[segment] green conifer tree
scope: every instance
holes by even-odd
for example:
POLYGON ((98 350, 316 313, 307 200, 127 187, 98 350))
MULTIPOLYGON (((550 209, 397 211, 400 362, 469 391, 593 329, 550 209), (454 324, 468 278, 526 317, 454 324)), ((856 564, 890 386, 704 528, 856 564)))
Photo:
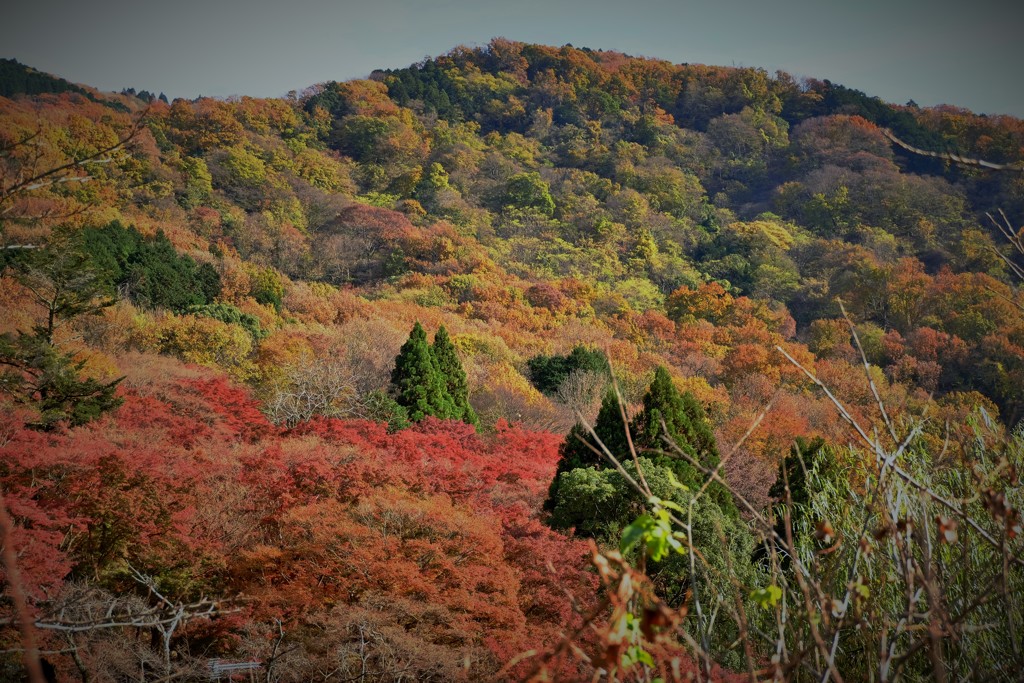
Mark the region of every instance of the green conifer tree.
MULTIPOLYGON (((658 367, 654 379, 643 399, 643 409, 633 422, 634 441, 638 448, 654 451, 647 455, 656 463, 670 468, 681 483, 693 489, 701 487, 707 476, 685 458, 677 454, 665 440, 666 438, 684 452, 707 468, 716 468, 720 459, 713 432, 701 405, 690 392, 679 393, 665 367, 658 367)), ((712 497, 722 508, 723 512, 735 516, 738 512, 728 490, 716 481, 708 489, 712 497)))
POLYGON ((55 342, 55 330, 77 317, 97 314, 115 302, 103 269, 95 263, 90 254, 79 248, 70 231, 61 227, 53 233, 50 244, 42 248, 26 250, 9 250, 0 254, 0 273, 16 280, 29 292, 44 313, 44 318, 34 326, 32 333, 19 332, 0 335, 0 393, 10 394, 17 402, 31 405, 39 410, 40 418, 29 426, 44 430, 54 429, 61 423, 79 426, 122 404, 123 400, 115 395, 120 379, 108 382, 80 376, 86 364, 60 349, 55 342))
POLYGON ((453 409, 451 415, 437 417, 449 417, 453 419, 458 419, 478 427, 479 422, 478 418, 468 399, 468 388, 466 375, 458 356, 445 327, 442 325, 437 332, 433 343, 430 349, 449 398, 453 409))
POLYGON ((17 402, 32 405, 40 411, 40 419, 29 426, 43 430, 51 430, 61 423, 80 426, 121 405, 124 400, 114 394, 123 377, 106 383, 90 377, 82 379, 79 375, 86 364, 82 361, 75 361, 72 355, 61 352, 40 334, 0 334, 0 392, 11 394, 17 402))
POLYGON ((643 409, 634 423, 643 445, 649 448, 665 448, 663 436, 673 439, 685 451, 709 466, 716 465, 719 457, 713 434, 702 407, 689 392, 680 394, 665 367, 658 367, 653 380, 643 399, 643 409))
MULTIPOLYGON (((560 456, 555 476, 549 488, 549 494, 544 506, 549 511, 553 510, 557 503, 559 488, 559 478, 562 473, 581 468, 591 468, 602 469, 610 464, 600 453, 595 453, 591 446, 599 449, 588 429, 578 422, 569 432, 559 450, 560 456)), ((606 392, 596 419, 593 426, 594 432, 607 449, 621 461, 629 458, 629 450, 618 395, 613 386, 609 387, 606 392)))
MULTIPOLYGON (((702 407, 692 394, 679 392, 666 369, 660 366, 643 400, 643 410, 630 422, 630 432, 634 446, 639 454, 655 464, 670 469, 678 481, 692 490, 700 488, 706 479, 705 475, 685 458, 678 455, 664 439, 666 437, 688 455, 708 468, 716 468, 720 460, 713 432, 702 407)), ((606 460, 587 446, 594 442, 587 429, 578 423, 570 432, 560 449, 560 457, 555 477, 550 486, 545 508, 553 512, 559 501, 560 474, 576 469, 585 468, 604 469, 609 466, 606 460)), ((617 395, 612 387, 608 389, 594 425, 594 431, 608 449, 623 462, 631 458, 617 395)), ((738 512, 730 493, 722 484, 715 482, 708 487, 709 496, 729 517, 738 518, 738 512)))
POLYGON ((407 341, 402 347, 397 357, 391 379, 397 403, 407 409, 410 420, 417 422, 430 415, 445 419, 450 418, 454 411, 454 407, 438 369, 426 338, 426 334, 420 323, 416 322, 407 341))

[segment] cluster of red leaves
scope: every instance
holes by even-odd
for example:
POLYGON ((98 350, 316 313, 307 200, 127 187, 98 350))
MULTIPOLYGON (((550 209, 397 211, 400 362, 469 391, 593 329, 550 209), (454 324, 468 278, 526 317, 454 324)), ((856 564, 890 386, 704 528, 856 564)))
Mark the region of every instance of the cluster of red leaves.
POLYGON ((319 420, 283 434, 267 422, 248 393, 220 377, 184 377, 126 390, 126 404, 114 414, 87 426, 57 434, 42 434, 17 425, 7 430, 0 452, 0 483, 19 528, 15 538, 26 588, 39 610, 47 610, 68 580, 88 581, 116 591, 129 588, 122 572, 127 561, 183 600, 201 595, 244 596, 245 612, 223 623, 213 650, 230 654, 241 632, 259 631, 281 619, 287 632, 301 643, 306 632, 326 629, 343 646, 353 628, 353 610, 376 621, 361 626, 387 635, 389 647, 409 660, 471 662, 458 675, 474 677, 491 673, 520 652, 544 646, 576 620, 567 590, 586 604, 595 598, 596 583, 588 568, 588 547, 548 530, 534 516, 556 465, 558 437, 503 424, 495 436, 481 437, 464 424, 434 421, 394 434, 372 422, 319 420))

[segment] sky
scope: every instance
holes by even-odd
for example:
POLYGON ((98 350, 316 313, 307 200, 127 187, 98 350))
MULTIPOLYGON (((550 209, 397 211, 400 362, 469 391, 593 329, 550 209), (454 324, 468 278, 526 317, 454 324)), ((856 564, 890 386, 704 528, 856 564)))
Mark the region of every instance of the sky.
POLYGON ((833 81, 901 105, 911 99, 923 106, 950 104, 989 114, 1024 115, 1024 3, 1020 0, 637 0, 374 0, 164 0, 6 0, 0 12, 0 54, 73 81, 109 91, 132 87, 177 97, 248 95, 277 96, 324 81, 364 77, 377 68, 399 68, 462 45, 477 46, 499 36, 519 41, 606 49, 680 62, 757 67, 833 81))

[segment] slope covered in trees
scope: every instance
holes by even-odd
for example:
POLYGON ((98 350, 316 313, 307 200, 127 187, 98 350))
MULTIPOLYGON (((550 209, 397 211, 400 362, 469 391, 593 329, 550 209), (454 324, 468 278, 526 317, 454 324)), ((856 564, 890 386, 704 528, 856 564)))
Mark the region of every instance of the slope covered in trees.
MULTIPOLYGON (((544 670, 572 681, 599 667, 638 677, 711 667, 684 638, 644 650, 635 644, 674 620, 726 667, 767 666, 769 650, 744 651, 744 626, 690 611, 700 597, 729 584, 754 612, 774 605, 765 574, 777 537, 754 559, 761 513, 785 496, 778 472, 828 488, 820 499, 801 490, 798 505, 842 510, 839 489, 858 497, 875 477, 817 380, 841 398, 848 417, 894 452, 934 462, 942 494, 1000 512, 1006 543, 1015 543, 1015 489, 977 473, 1018 457, 1011 435, 1024 417, 1023 175, 916 155, 892 143, 884 128, 915 147, 1014 166, 1024 160, 1024 123, 955 109, 890 105, 843 86, 752 69, 681 65, 601 51, 495 41, 359 80, 323 83, 288 99, 162 100, 125 93, 101 100, 52 80, 11 85, 0 100, 0 326, 1 484, 31 610, 48 659, 63 676, 192 675, 215 657, 258 662, 268 680, 371 676, 374 680, 516 678, 544 670), (700 569, 670 548, 669 515, 692 505, 702 513, 688 532, 707 563, 700 569), (645 568, 645 620, 626 619, 640 601, 615 603, 630 562, 645 568), (84 629, 64 640, 57 623, 89 622, 107 611, 136 620, 123 630, 84 629), (828 472, 796 472, 795 440, 827 453, 828 472), (171 633, 157 616, 180 606, 193 617, 171 633), (623 468, 583 444, 591 436, 584 420, 623 468), (586 537, 600 544, 594 569, 586 537), (658 503, 628 482, 639 477, 658 503)), ((800 508, 798 536, 804 554, 821 551, 814 514, 800 508)), ((21 635, 1 625, 3 666, 17 669, 21 635)), ((907 665, 921 671, 927 648, 917 647, 907 665)))
POLYGON ((9 98, 16 95, 38 95, 46 93, 63 93, 68 92, 81 94, 92 99, 92 94, 87 90, 62 78, 55 77, 22 64, 13 59, 2 58, 0 62, 0 96, 9 98))
MULTIPOLYGON (((585 570, 587 547, 544 528, 531 514, 553 468, 555 436, 502 425, 494 436, 482 441, 471 428, 429 419, 413 429, 390 434, 373 422, 319 419, 285 434, 266 421, 253 398, 218 374, 184 367, 158 357, 131 356, 124 407, 116 415, 58 435, 45 436, 25 425, 23 413, 10 413, 4 434, 2 483, 7 507, 22 523, 12 540, 23 550, 18 562, 26 591, 40 607, 44 649, 77 648, 84 669, 125 676, 142 666, 158 678, 166 664, 146 657, 145 641, 126 648, 123 634, 101 629, 64 639, 56 628, 44 625, 102 614, 117 594, 115 618, 145 602, 146 588, 133 573, 137 570, 163 594, 190 605, 212 595, 228 597, 212 621, 196 619, 177 634, 175 670, 202 669, 210 656, 233 655, 267 660, 277 646, 276 673, 279 680, 307 680, 329 666, 357 667, 351 660, 362 648, 376 677, 402 667, 413 678, 479 679, 495 672, 515 653, 541 644, 575 619, 563 588, 570 587, 581 599, 592 600, 595 583, 585 570), (325 629, 333 634, 322 650, 314 644, 325 629), (558 564, 557 576, 544 567, 546 559, 558 564)), ((78 676, 69 660, 61 662, 61 678, 78 676)))

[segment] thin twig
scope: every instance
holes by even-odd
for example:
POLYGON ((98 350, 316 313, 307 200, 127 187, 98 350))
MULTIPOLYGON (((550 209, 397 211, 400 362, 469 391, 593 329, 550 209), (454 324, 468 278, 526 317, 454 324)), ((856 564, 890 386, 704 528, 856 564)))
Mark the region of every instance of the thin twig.
POLYGON ((855 327, 846 310, 841 300, 839 302, 840 310, 850 329, 851 334, 862 361, 867 381, 885 424, 894 443, 900 442, 897 436, 874 381, 870 371, 870 366, 855 327))
MULTIPOLYGON (((995 548, 1000 548, 999 542, 973 519, 956 505, 920 482, 894 462, 891 466, 894 472, 909 484, 945 507, 962 519, 995 548)), ((886 459, 883 451, 879 445, 869 437, 860 425, 850 414, 845 407, 817 377, 779 346, 775 348, 781 353, 823 391, 837 409, 841 417, 852 426, 865 443, 869 445, 879 458, 886 459)), ((1017 563, 1024 568, 1024 560, 1017 558, 1017 563)))

